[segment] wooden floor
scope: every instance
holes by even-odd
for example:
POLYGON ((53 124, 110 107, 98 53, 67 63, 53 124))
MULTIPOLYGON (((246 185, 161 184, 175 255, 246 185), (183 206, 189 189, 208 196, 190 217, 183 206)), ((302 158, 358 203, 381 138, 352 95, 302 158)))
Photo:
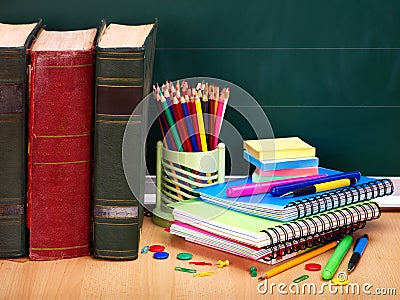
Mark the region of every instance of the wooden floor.
MULTIPOLYGON (((25 259, 11 260, 0 260, 0 299, 215 299, 264 298, 281 298, 282 294, 276 288, 281 283, 281 291, 288 293, 286 299, 293 299, 294 285, 290 291, 289 287, 294 278, 307 273, 311 277, 299 284, 300 294, 305 289, 300 298, 306 299, 321 298, 321 295, 309 295, 307 286, 302 286, 303 283, 315 284, 317 294, 323 283, 320 272, 311 272, 303 270, 305 263, 272 278, 268 281, 268 287, 273 286, 272 295, 270 290, 263 295, 258 292, 258 280, 250 276, 249 269, 253 265, 263 272, 272 267, 187 242, 180 238, 169 234, 153 224, 150 218, 146 218, 143 227, 141 245, 164 244, 171 257, 163 261, 153 259, 151 253, 141 254, 136 261, 120 262, 97 260, 90 257, 44 262, 36 262, 25 259), (209 277, 194 278, 192 274, 175 271, 175 266, 190 267, 187 261, 179 261, 175 256, 181 252, 191 252, 194 256, 193 261, 204 261, 216 263, 218 259, 230 260, 230 266, 220 269, 215 266, 197 266, 198 272, 214 270, 217 275, 209 277)), ((360 286, 360 297, 366 296, 361 287, 370 285, 366 292, 373 294, 380 292, 393 293, 392 288, 396 289, 396 295, 400 294, 400 213, 383 212, 381 218, 368 224, 365 228, 355 234, 355 238, 365 233, 369 233, 370 241, 358 267, 349 276, 350 282, 360 286)), ((332 253, 332 250, 311 260, 324 265, 332 253)), ((349 252, 337 272, 345 271, 351 253, 349 252)), ((329 286, 325 286, 323 296, 330 296, 329 286)), ((340 294, 340 289, 336 287, 332 289, 340 294)), ((265 284, 259 289, 265 293, 265 284)), ((389 296, 388 299, 395 299, 400 296, 389 296)), ((349 289, 350 297, 353 290, 349 289)))

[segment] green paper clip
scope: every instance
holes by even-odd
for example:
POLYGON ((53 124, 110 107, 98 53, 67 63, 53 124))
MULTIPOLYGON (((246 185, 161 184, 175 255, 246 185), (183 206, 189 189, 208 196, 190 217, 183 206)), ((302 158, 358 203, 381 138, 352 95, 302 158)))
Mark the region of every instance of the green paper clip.
POLYGON ((179 267, 175 267, 175 270, 188 273, 195 273, 198 271, 195 269, 191 269, 179 267))
POLYGON ((298 283, 305 280, 309 278, 309 275, 303 275, 299 277, 294 279, 293 281, 294 283, 298 283))

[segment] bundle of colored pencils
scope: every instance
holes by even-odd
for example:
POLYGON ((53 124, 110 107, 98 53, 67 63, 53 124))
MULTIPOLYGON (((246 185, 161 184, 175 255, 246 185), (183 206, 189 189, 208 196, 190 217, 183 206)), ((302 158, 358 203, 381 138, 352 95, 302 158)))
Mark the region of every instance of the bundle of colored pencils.
POLYGON ((175 86, 170 82, 165 83, 161 87, 153 85, 153 94, 159 110, 159 121, 163 136, 164 147, 171 150, 183 152, 202 152, 216 149, 230 92, 230 88, 223 88, 220 93, 220 88, 216 85, 200 82, 195 86, 191 87, 187 81, 183 81, 180 85, 179 80, 175 86))

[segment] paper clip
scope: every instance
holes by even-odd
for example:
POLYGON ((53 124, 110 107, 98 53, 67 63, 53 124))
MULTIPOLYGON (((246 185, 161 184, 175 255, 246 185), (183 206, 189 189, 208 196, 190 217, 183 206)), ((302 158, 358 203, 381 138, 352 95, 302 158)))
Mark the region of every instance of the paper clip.
POLYGON ((175 267, 175 270, 188 273, 195 273, 198 271, 195 269, 191 269, 179 267, 175 267))
POLYGON ((210 265, 211 267, 212 263, 204 262, 189 262, 189 264, 198 265, 205 266, 206 265, 210 265))
POLYGON ((303 275, 294 279, 293 281, 294 283, 298 283, 305 280, 309 278, 309 275, 305 275, 307 274, 303 275))
POLYGON ((208 272, 202 272, 194 275, 192 276, 197 278, 200 277, 212 276, 217 274, 216 273, 215 271, 210 271, 208 272))

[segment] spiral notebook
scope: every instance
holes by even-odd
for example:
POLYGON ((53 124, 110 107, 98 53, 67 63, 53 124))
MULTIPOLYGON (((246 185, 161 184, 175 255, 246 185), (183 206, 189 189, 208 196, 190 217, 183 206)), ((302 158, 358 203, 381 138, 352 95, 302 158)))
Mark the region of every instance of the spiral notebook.
POLYGON ((218 235, 233 240, 258 248, 269 246, 279 243, 284 243, 312 235, 318 235, 329 230, 378 218, 380 215, 380 208, 375 202, 369 201, 365 201, 355 204, 348 205, 343 208, 338 208, 294 221, 288 222, 282 222, 258 217, 238 212, 195 199, 191 199, 185 201, 169 204, 173 209, 174 220, 185 223, 189 225, 218 235))
POLYGON ((365 221, 351 225, 329 230, 315 237, 311 236, 305 237, 292 242, 282 243, 268 247, 258 248, 254 247, 226 238, 222 237, 210 232, 205 231, 185 223, 175 221, 171 223, 170 229, 165 229, 170 233, 182 237, 187 241, 202 245, 211 248, 240 256, 246 258, 270 264, 274 264, 293 257, 302 253, 315 246, 318 246, 333 240, 339 240, 344 236, 364 227, 365 221))
MULTIPOLYGON (((226 195, 226 190, 230 187, 247 183, 251 183, 251 178, 245 178, 197 189, 196 192, 199 193, 201 200, 233 210, 256 216, 282 221, 288 221, 296 219, 350 204, 366 200, 370 200, 392 194, 394 189, 392 181, 388 179, 375 179, 368 177, 362 176, 356 185, 325 192, 317 193, 309 196, 289 197, 273 197, 269 193, 256 195, 231 198, 226 195)), ((324 168, 319 168, 319 174, 325 174, 330 175, 339 174, 340 172, 324 168)))

